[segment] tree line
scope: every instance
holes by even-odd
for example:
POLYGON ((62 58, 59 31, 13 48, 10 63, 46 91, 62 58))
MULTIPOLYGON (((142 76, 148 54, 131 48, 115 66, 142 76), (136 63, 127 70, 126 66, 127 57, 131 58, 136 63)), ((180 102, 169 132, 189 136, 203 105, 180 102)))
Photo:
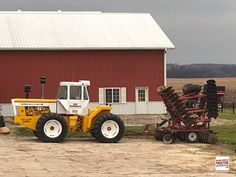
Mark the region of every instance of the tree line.
POLYGON ((236 77, 236 65, 222 64, 195 64, 185 65, 171 64, 167 64, 167 77, 170 78, 199 78, 218 77, 236 77))

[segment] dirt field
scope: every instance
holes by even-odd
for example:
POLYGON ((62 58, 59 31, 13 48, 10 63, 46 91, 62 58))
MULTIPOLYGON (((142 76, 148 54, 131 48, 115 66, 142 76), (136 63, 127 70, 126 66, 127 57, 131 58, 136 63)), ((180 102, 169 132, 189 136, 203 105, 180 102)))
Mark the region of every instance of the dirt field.
POLYGON ((186 84, 194 84, 203 85, 206 80, 212 79, 216 80, 216 84, 220 86, 224 86, 226 87, 226 91, 225 95, 223 99, 224 103, 224 105, 228 107, 232 106, 233 101, 236 101, 236 77, 231 77, 227 78, 182 78, 178 79, 174 78, 168 78, 167 80, 167 84, 168 86, 172 86, 177 92, 181 92, 182 87, 186 84))
POLYGON ((225 86, 227 91, 232 91, 232 90, 236 91, 236 77, 229 77, 227 78, 177 78, 168 78, 167 80, 167 84, 168 86, 172 86, 175 89, 179 90, 186 84, 196 84, 203 85, 206 80, 212 79, 216 80, 217 85, 220 85, 225 86))
POLYGON ((190 144, 178 142, 170 145, 166 145, 151 138, 144 139, 124 138, 120 143, 114 144, 105 144, 97 143, 93 138, 81 139, 68 139, 63 143, 58 144, 42 143, 33 137, 22 138, 11 135, 0 135, 0 177, 41 177, 45 176, 50 177, 76 177, 80 176, 84 177, 89 176, 118 176, 116 177, 125 176, 162 176, 174 177, 193 176, 236 176, 236 158, 235 153, 231 152, 220 146, 203 144, 190 144), (230 173, 215 172, 215 157, 218 155, 225 155, 230 157, 230 173))

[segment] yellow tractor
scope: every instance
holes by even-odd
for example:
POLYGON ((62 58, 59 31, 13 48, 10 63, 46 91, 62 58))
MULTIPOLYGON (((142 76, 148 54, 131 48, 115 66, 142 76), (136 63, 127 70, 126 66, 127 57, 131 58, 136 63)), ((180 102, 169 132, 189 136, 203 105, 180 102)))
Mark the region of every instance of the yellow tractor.
POLYGON ((111 106, 107 105, 102 105, 92 109, 88 109, 89 97, 87 88, 90 84, 90 81, 83 80, 78 82, 60 82, 58 93, 56 99, 12 99, 12 102, 14 114, 14 123, 23 125, 23 126, 33 130, 34 134, 42 141, 47 142, 54 142, 52 143, 62 142, 66 136, 68 131, 72 132, 79 131, 86 132, 90 132, 93 137, 98 141, 104 143, 114 143, 120 141, 123 136, 124 132, 124 124, 121 118, 116 115, 111 113, 111 106))

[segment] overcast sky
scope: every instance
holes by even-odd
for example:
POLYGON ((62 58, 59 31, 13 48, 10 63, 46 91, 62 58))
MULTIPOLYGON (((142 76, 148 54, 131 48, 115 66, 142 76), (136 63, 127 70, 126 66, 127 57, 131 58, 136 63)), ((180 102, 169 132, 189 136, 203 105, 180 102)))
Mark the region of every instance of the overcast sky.
POLYGON ((114 12, 141 12, 150 13, 173 43, 177 49, 168 51, 167 59, 169 63, 189 64, 194 63, 213 63, 236 64, 236 0, 0 0, 0 11, 13 10, 53 10, 76 11, 91 11, 114 12))

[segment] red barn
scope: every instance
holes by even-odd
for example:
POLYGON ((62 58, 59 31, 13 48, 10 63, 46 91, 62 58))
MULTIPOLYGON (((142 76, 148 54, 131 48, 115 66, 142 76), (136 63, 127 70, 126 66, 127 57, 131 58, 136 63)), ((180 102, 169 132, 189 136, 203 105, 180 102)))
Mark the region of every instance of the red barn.
POLYGON ((120 114, 150 114, 163 113, 165 109, 160 97, 156 94, 156 88, 161 85, 165 85, 166 79, 166 53, 167 49, 172 49, 174 46, 155 21, 149 14, 129 13, 74 12, 0 12, 0 22, 1 26, 0 31, 0 101, 3 108, 2 114, 8 116, 12 114, 10 102, 11 98, 20 97, 24 97, 24 84, 31 84, 31 90, 30 97, 35 98, 40 98, 40 78, 42 75, 46 76, 45 98, 55 98, 57 93, 57 88, 60 81, 68 81, 91 80, 91 85, 89 88, 91 104, 92 107, 98 104, 108 103, 113 105, 113 112, 120 114))

